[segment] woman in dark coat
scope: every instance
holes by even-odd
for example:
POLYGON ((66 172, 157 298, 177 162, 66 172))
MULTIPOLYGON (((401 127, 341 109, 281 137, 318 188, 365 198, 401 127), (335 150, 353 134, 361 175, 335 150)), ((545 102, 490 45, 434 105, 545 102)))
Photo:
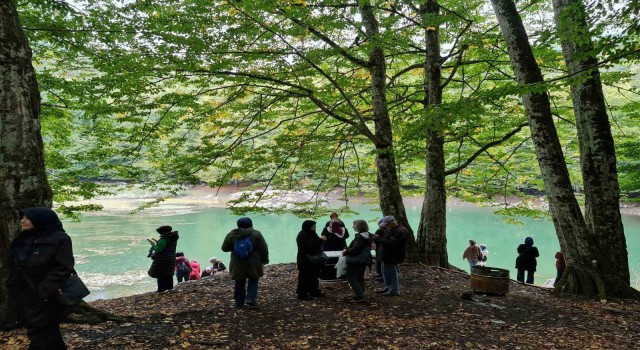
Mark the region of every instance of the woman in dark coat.
POLYGON ((74 270, 74 262, 71 239, 66 233, 56 213, 48 208, 37 207, 20 210, 21 219, 20 224, 22 232, 17 235, 10 244, 8 259, 9 276, 6 283, 13 309, 17 312, 18 319, 27 328, 27 335, 30 340, 29 350, 55 350, 66 349, 60 330, 60 322, 69 313, 69 308, 59 303, 57 298, 67 279, 74 270))
POLYGON ((319 288, 319 277, 323 263, 312 263, 310 257, 322 254, 322 243, 327 238, 319 236, 316 232, 316 221, 307 220, 303 222, 301 231, 297 235, 296 241, 298 249, 297 258, 297 266, 299 271, 298 276, 298 283, 296 291, 299 300, 313 300, 313 297, 323 297, 324 295, 319 288))
POLYGON ((349 233, 344 223, 338 218, 338 214, 334 212, 329 215, 331 220, 326 223, 324 228, 321 234, 321 236, 326 238, 326 240, 323 244, 323 251, 341 251, 347 247, 347 243, 346 242, 349 237, 349 233))
POLYGON ((354 298, 351 302, 360 302, 364 301, 365 285, 365 280, 364 278, 366 266, 371 265, 371 249, 372 235, 368 232, 369 228, 367 222, 363 220, 354 220, 353 227, 356 233, 354 238, 347 249, 343 250, 342 255, 346 257, 346 278, 354 293, 354 298))
POLYGON ((517 249, 519 255, 516 260, 517 276, 517 280, 522 283, 526 282, 525 281, 525 271, 527 272, 527 276, 526 281, 527 284, 534 284, 534 272, 536 271, 537 263, 536 259, 539 255, 538 249, 532 245, 534 244, 532 237, 527 237, 524 244, 520 244, 517 249))
POLYGON ((178 231, 173 231, 171 226, 161 226, 155 230, 162 236, 154 246, 151 257, 153 261, 148 273, 149 276, 157 279, 157 292, 163 292, 173 289, 173 278, 175 270, 175 261, 177 242, 179 238, 178 231))

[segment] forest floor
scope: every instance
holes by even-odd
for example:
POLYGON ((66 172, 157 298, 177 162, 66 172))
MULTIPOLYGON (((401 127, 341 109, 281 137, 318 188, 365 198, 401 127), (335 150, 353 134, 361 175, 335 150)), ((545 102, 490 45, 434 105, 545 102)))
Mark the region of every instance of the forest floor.
MULTIPOLYGON (((171 293, 151 293, 91 302, 93 307, 121 316, 129 316, 128 321, 93 324, 63 324, 62 333, 71 349, 361 349, 637 349, 640 342, 640 302, 624 300, 598 301, 555 297, 548 289, 511 282, 509 293, 503 296, 471 295, 468 274, 457 271, 407 264, 402 266, 400 277, 402 294, 398 297, 385 297, 373 291, 380 286, 367 271, 366 303, 348 303, 352 291, 345 281, 320 283, 327 297, 302 302, 295 298, 297 271, 293 264, 267 266, 259 290, 259 309, 235 309, 232 298, 233 284, 227 273, 180 284, 171 293)), ((0 349, 27 349, 26 332, 21 329, 0 334, 0 349)))

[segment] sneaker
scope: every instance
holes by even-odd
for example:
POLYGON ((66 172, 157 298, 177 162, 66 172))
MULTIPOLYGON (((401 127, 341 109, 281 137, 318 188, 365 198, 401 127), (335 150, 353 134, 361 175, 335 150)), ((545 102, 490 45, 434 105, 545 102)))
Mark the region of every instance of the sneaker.
POLYGON ((395 293, 387 292, 386 293, 382 293, 382 296, 389 297, 395 296, 399 296, 399 293, 395 293))
POLYGON ((246 302, 244 306, 247 309, 257 309, 259 308, 256 304, 255 302, 246 302))
POLYGON ((380 294, 384 293, 388 293, 389 291, 389 289, 387 288, 382 288, 384 289, 380 289, 376 290, 376 293, 380 293, 380 294))

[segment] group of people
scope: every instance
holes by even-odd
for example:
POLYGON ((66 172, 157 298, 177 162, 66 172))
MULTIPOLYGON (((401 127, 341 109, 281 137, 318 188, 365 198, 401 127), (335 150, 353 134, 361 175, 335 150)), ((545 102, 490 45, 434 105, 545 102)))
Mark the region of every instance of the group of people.
POLYGON ((207 267, 201 273, 201 265, 196 259, 190 260, 186 258, 183 252, 176 252, 179 236, 178 231, 174 231, 171 226, 165 225, 156 229, 161 238, 157 239, 149 239, 148 241, 152 244, 148 255, 153 261, 148 272, 149 276, 157 279, 157 292, 164 292, 173 289, 173 276, 175 275, 178 283, 210 276, 218 272, 226 270, 226 267, 222 261, 216 257, 209 258, 209 262, 213 265, 207 267))
MULTIPOLYGON (((526 237, 524 243, 519 245, 516 250, 518 254, 515 263, 515 267, 517 270, 517 281, 523 283, 534 284, 534 276, 537 266, 537 259, 539 256, 539 250, 534 245, 533 237, 526 237)), ((485 266, 488 256, 487 246, 483 244, 477 245, 475 240, 470 239, 468 244, 463 253, 463 259, 467 260, 470 267, 477 266, 485 266)), ((566 268, 566 263, 562 252, 555 253, 557 274, 555 279, 554 286, 559 282, 566 268)))
POLYGON ((320 272, 327 260, 325 251, 340 251, 346 262, 346 279, 354 294, 351 302, 364 302, 365 286, 364 276, 367 266, 371 266, 373 262, 371 251, 375 244, 376 262, 385 287, 377 290, 385 296, 398 296, 400 292, 398 275, 400 263, 404 261, 406 250, 406 245, 409 232, 403 225, 399 224, 393 216, 386 216, 378 221, 378 228, 374 234, 370 233, 368 223, 364 220, 355 220, 352 227, 355 232, 353 240, 347 245, 348 231, 336 212, 332 213, 322 232, 319 236, 316 231, 316 222, 311 220, 304 221, 301 229, 296 238, 298 251, 296 260, 298 271, 298 281, 296 293, 299 300, 309 300, 324 297, 324 293, 320 290, 319 281, 320 272))

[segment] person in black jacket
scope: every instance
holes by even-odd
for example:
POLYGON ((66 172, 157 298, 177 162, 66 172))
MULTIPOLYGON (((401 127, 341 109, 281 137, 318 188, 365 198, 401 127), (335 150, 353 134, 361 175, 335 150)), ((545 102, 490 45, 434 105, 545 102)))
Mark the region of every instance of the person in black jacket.
POLYGON ((177 242, 179 238, 178 231, 173 231, 171 226, 165 225, 157 228, 156 231, 160 234, 160 238, 154 246, 151 256, 153 260, 152 264, 148 272, 149 276, 157 279, 157 292, 163 292, 173 289, 173 279, 175 268, 177 242))
POLYGON ((316 233, 316 221, 307 220, 303 222, 301 231, 297 234, 296 241, 298 249, 297 255, 298 283, 296 291, 298 299, 303 300, 313 300, 313 297, 323 297, 324 293, 319 289, 319 276, 324 263, 312 263, 310 257, 319 255, 323 253, 322 248, 322 244, 326 237, 320 236, 316 233))
POLYGON ((66 349, 60 330, 60 323, 68 314, 70 309, 57 301, 60 294, 66 280, 74 270, 74 259, 72 249, 72 243, 56 213, 48 208, 38 207, 24 209, 20 211, 21 219, 20 224, 22 232, 15 237, 10 245, 7 264, 9 275, 6 283, 13 309, 18 313, 18 319, 27 328, 27 335, 30 341, 29 350, 55 350, 66 349))
POLYGON ((350 302, 360 302, 364 301, 365 283, 364 277, 366 266, 371 264, 371 243, 372 235, 368 232, 369 228, 367 222, 363 220, 355 220, 353 223, 353 228, 356 232, 355 237, 347 249, 343 250, 342 255, 346 257, 346 278, 354 293, 354 299, 350 302))
POLYGON ((527 276, 526 281, 527 284, 534 284, 534 272, 536 271, 537 263, 536 258, 540 256, 537 248, 533 246, 534 243, 532 237, 527 237, 524 244, 520 244, 517 249, 519 255, 516 259, 517 276, 517 280, 522 283, 526 282, 525 281, 525 271, 527 272, 527 276))
POLYGON ((379 230, 375 234, 374 239, 379 248, 377 252, 379 258, 382 263, 382 272, 385 288, 377 291, 385 296, 397 296, 400 294, 399 289, 399 280, 398 276, 399 268, 399 264, 404 261, 406 253, 406 246, 409 233, 405 227, 397 222, 393 216, 389 215, 379 220, 378 225, 387 231, 382 234, 378 234, 379 230))
POLYGON ((341 251, 347 247, 347 243, 346 242, 349 237, 349 233, 344 223, 338 218, 338 214, 334 212, 329 215, 331 220, 326 223, 322 232, 321 231, 321 236, 326 238, 322 246, 323 251, 341 251))

